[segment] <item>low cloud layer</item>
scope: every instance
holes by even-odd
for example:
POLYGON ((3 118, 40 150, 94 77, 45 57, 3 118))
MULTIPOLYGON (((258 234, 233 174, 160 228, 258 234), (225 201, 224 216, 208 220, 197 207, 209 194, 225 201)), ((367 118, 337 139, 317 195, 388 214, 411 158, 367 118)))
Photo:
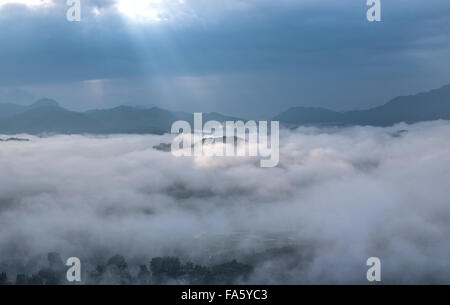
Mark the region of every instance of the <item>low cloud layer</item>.
POLYGON ((30 142, 0 142, 0 260, 28 258, 51 251, 59 251, 64 257, 75 256, 86 258, 105 257, 119 253, 131 260, 142 261, 155 256, 174 255, 206 264, 235 258, 255 265, 255 271, 249 281, 255 283, 366 283, 366 258, 373 256, 380 257, 382 264, 382 278, 385 283, 449 283, 450 223, 450 210, 448 198, 448 182, 450 178, 450 122, 431 122, 412 125, 398 125, 391 128, 356 127, 341 129, 300 128, 294 131, 282 131, 281 139, 280 166, 272 169, 260 168, 258 160, 247 158, 178 158, 151 148, 158 143, 170 141, 170 136, 57 136, 42 138, 30 137, 30 142))

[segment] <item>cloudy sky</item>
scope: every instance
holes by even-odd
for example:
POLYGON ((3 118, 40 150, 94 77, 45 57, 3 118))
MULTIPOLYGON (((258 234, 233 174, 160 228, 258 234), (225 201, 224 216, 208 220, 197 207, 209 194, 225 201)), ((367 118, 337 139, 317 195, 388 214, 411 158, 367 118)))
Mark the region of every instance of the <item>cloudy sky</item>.
POLYGON ((338 110, 364 108, 383 103, 395 96, 415 93, 450 83, 450 1, 396 0, 382 1, 382 23, 369 23, 366 19, 366 0, 131 0, 81 0, 82 9, 81 22, 67 22, 66 17, 66 0, 0 0, 0 102, 29 103, 44 96, 57 99, 63 106, 76 110, 111 107, 122 104, 135 105, 155 105, 171 109, 191 111, 214 111, 254 118, 274 115, 291 106, 323 106, 338 110))

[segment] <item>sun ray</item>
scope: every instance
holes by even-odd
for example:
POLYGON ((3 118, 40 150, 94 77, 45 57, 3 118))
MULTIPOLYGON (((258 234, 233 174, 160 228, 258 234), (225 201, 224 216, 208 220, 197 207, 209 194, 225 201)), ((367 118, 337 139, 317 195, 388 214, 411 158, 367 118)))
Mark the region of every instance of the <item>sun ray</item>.
POLYGON ((127 17, 136 21, 147 22, 160 22, 164 20, 165 10, 164 4, 162 0, 145 0, 147 1, 139 0, 117 0, 116 7, 119 12, 127 17))

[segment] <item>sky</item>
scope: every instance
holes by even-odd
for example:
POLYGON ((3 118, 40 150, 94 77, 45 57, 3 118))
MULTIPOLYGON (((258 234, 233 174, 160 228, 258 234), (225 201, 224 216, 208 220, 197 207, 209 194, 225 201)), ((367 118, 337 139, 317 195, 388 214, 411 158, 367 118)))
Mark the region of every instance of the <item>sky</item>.
POLYGON ((399 95, 407 95, 440 87, 450 82, 450 2, 446 0, 425 1, 421 0, 382 0, 382 22, 368 22, 366 18, 367 5, 365 0, 155 0, 81 0, 81 22, 70 22, 65 18, 69 7, 64 0, 0 0, 0 102, 28 104, 42 97, 54 98, 64 107, 75 110, 115 107, 119 105, 157 106, 173 110, 209 112, 213 111, 254 119, 271 117, 293 106, 325 107, 336 110, 362 109, 382 104, 399 95))

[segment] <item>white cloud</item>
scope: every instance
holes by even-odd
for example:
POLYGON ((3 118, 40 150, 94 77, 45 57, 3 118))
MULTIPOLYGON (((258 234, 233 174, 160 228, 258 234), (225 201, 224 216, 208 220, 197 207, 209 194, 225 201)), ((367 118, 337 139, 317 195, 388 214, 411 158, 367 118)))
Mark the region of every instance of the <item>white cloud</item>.
POLYGON ((2 8, 2 6, 10 4, 17 4, 24 5, 30 8, 45 7, 49 6, 53 4, 53 1, 51 0, 0 0, 0 8, 2 8))
POLYGON ((230 258, 237 258, 257 265, 252 283, 336 283, 365 282, 366 259, 371 256, 381 257, 383 282, 425 283, 429 281, 450 283, 448 254, 450 250, 450 209, 448 205, 448 182, 450 178, 450 122, 432 122, 408 126, 401 125, 390 128, 357 127, 324 131, 310 128, 282 132, 280 168, 261 169, 255 159, 238 158, 214 159, 205 166, 198 166, 194 158, 174 158, 171 154, 153 150, 152 145, 170 141, 170 136, 116 136, 106 137, 60 136, 45 138, 32 138, 32 142, 0 142, 0 260, 12 257, 26 257, 57 250, 67 256, 111 255, 117 252, 129 257, 146 259, 159 255, 176 255, 206 262, 230 258), (398 129, 409 129, 402 137, 393 137, 398 129), (261 254, 272 248, 284 248, 281 252, 261 254))
POLYGON ((165 13, 165 7, 163 1, 159 0, 142 1, 140 0, 118 0, 116 5, 118 12, 136 21, 151 22, 161 22, 165 13))

